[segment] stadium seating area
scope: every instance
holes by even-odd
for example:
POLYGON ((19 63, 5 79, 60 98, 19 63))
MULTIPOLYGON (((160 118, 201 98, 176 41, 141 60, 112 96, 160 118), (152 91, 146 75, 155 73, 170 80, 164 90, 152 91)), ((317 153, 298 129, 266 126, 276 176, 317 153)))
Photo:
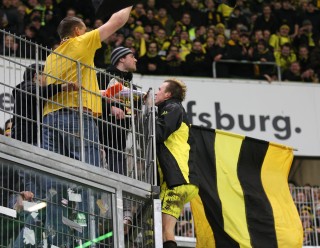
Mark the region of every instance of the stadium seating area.
MULTIPOLYGON (((128 23, 114 35, 102 43, 102 47, 96 52, 95 63, 98 68, 106 68, 110 63, 110 54, 113 48, 122 45, 128 47, 134 51, 138 62, 138 73, 149 75, 167 75, 199 76, 212 77, 212 62, 219 62, 217 66, 218 77, 254 78, 258 79, 277 80, 277 74, 274 65, 262 65, 266 62, 272 62, 281 67, 282 80, 289 81, 318 82, 318 76, 320 72, 320 56, 319 37, 320 13, 317 4, 313 0, 281 1, 238 0, 236 8, 232 9, 223 3, 219 4, 212 0, 168 0, 164 1, 144 0, 135 5, 128 23), (258 61, 262 64, 245 64, 240 61, 258 61), (239 64, 222 63, 226 60, 238 60, 239 64)), ((22 36, 27 39, 49 47, 53 49, 58 46, 60 41, 55 29, 64 16, 76 16, 82 18, 87 26, 87 31, 96 28, 103 24, 108 17, 97 19, 94 14, 101 1, 97 0, 88 0, 84 1, 76 0, 69 1, 61 0, 3 0, 0 12, 0 28, 22 36)), ((35 56, 27 46, 20 47, 9 34, 2 42, 0 54, 24 57, 35 56)))

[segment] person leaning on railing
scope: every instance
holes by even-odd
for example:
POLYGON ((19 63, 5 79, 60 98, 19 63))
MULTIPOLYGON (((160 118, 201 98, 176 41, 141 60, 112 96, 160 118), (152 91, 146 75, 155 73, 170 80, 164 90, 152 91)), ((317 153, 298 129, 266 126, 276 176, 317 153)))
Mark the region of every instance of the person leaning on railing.
POLYGON ((43 103, 42 98, 46 98, 49 96, 57 94, 58 92, 72 90, 78 90, 76 83, 68 83, 56 85, 51 85, 47 87, 45 77, 42 73, 44 66, 41 64, 32 64, 26 68, 23 77, 23 81, 19 84, 13 89, 12 94, 14 98, 14 107, 13 114, 14 112, 13 124, 11 132, 11 137, 20 141, 22 141, 30 144, 37 145, 37 130, 41 130, 41 125, 38 129, 37 119, 38 120, 37 112, 39 111, 39 116, 42 116, 43 103), (37 95, 36 97, 37 88, 39 88, 39 108, 37 102, 37 95), (39 74, 36 73, 38 69, 39 74))
MULTIPOLYGON (((104 146, 107 157, 107 163, 110 170, 123 175, 127 175, 127 166, 126 159, 123 153, 126 147, 126 142, 128 130, 131 125, 131 119, 125 117, 128 115, 127 106, 131 103, 120 103, 117 101, 109 101, 105 98, 102 99, 103 109, 103 120, 107 122, 98 122, 100 140, 104 146), (116 124, 117 126, 110 125, 110 123, 116 124), (114 148, 115 150, 109 149, 114 148)), ((111 54, 111 64, 105 72, 110 73, 111 77, 99 77, 100 90, 105 90, 111 86, 111 81, 115 81, 114 77, 115 77, 125 80, 121 83, 124 87, 131 88, 128 82, 132 82, 133 74, 136 70, 136 65, 137 61, 132 51, 128 48, 127 48, 121 46, 114 49, 111 54)), ((136 86, 132 86, 136 89, 136 86)))
MULTIPOLYGON (((79 91, 67 92, 60 92, 52 97, 50 97, 43 110, 43 148, 80 160, 82 159, 81 148, 81 134, 80 124, 82 118, 83 128, 84 148, 85 162, 98 167, 100 163, 100 151, 98 134, 98 130, 93 117, 97 117, 101 115, 102 111, 101 102, 101 97, 97 80, 96 73, 92 68, 94 68, 94 56, 97 49, 101 47, 101 41, 105 40, 126 23, 128 19, 132 7, 126 7, 121 10, 113 14, 107 22, 95 30, 86 33, 86 26, 81 19, 74 17, 66 17, 59 23, 58 32, 61 39, 61 43, 55 51, 48 56, 46 60, 44 72, 47 77, 47 81, 48 85, 64 82, 78 82, 82 92, 80 96, 79 91), (77 68, 78 64, 74 60, 82 64, 77 68), (78 75, 82 76, 78 81, 78 75), (82 71, 77 71, 79 67, 82 71), (82 99, 81 104, 78 100, 82 99), (83 111, 82 116, 79 114, 83 111)), ((69 228, 62 223, 61 216, 66 216, 68 210, 59 204, 58 206, 50 203, 62 198, 67 199, 66 190, 60 182, 50 178, 46 183, 47 199, 49 203, 47 206, 46 229, 53 230, 48 237, 48 245, 73 247, 68 238, 69 228), (57 194, 50 194, 54 190, 57 194)), ((96 227, 91 226, 90 231, 87 222, 89 219, 88 215, 84 214, 80 216, 83 223, 83 217, 86 224, 81 233, 77 232, 77 234, 85 239, 89 239, 89 230, 92 237, 92 232, 98 231, 96 227)), ((85 213, 88 212, 88 191, 84 189, 82 195, 82 202, 77 206, 85 213)))
MULTIPOLYGON (((128 176, 128 172, 126 155, 124 154, 126 146, 126 140, 128 135, 128 131, 131 127, 131 118, 127 118, 135 112, 127 107, 131 104, 128 100, 126 103, 113 100, 108 101, 108 98, 103 98, 102 102, 103 106, 103 121, 98 122, 100 142, 104 145, 103 148, 106 154, 107 163, 109 170, 123 175, 128 176)), ((111 65, 106 69, 106 73, 110 73, 111 77, 101 77, 99 81, 100 89, 103 90, 110 88, 112 81, 116 81, 115 77, 125 80, 122 82, 115 82, 117 83, 121 83, 122 87, 129 89, 133 76, 133 72, 135 72, 137 60, 132 51, 128 48, 120 46, 114 49, 111 54, 111 65)), ((133 222, 130 200, 124 199, 123 204, 123 214, 124 224, 130 224, 125 226, 124 231, 126 235, 129 231, 129 227, 133 222)), ((139 104, 139 99, 133 102, 135 109, 139 104)), ((136 85, 132 85, 133 89, 137 89, 136 85)))
POLYGON ((258 61, 263 63, 261 64, 255 64, 254 67, 254 74, 257 79, 264 79, 267 77, 271 77, 276 74, 275 73, 275 66, 269 65, 263 65, 264 62, 274 62, 275 60, 274 56, 273 51, 268 45, 266 41, 264 39, 260 39, 257 43, 253 50, 252 59, 254 61, 258 61))
POLYGON ((289 68, 292 62, 294 62, 297 60, 296 55, 292 49, 291 45, 288 43, 282 44, 279 50, 275 50, 274 53, 275 60, 277 65, 281 67, 281 71, 285 71, 284 70, 289 68))
POLYGON ((157 156, 158 172, 160 180, 160 197, 162 204, 162 220, 163 248, 177 248, 174 232, 177 221, 185 204, 198 194, 198 178, 196 172, 193 156, 195 147, 191 145, 193 138, 190 132, 190 125, 184 109, 181 103, 185 98, 186 90, 185 84, 179 80, 175 79, 168 79, 163 82, 156 94, 155 101, 155 105, 159 107, 156 122, 156 152, 157 156))
MULTIPOLYGON (((58 28, 58 32, 61 39, 61 45, 51 54, 47 58, 44 71, 47 76, 48 85, 53 84, 58 84, 62 81, 70 81, 77 82, 77 70, 76 63, 72 63, 58 55, 60 54, 80 62, 87 66, 81 66, 82 107, 85 114, 82 116, 84 127, 84 137, 95 144, 85 144, 86 162, 99 167, 100 158, 99 160, 98 130, 92 116, 100 116, 102 112, 99 88, 95 72, 91 69, 94 65, 93 58, 96 50, 101 47, 101 41, 105 40, 118 29, 125 24, 128 19, 131 7, 127 7, 114 14, 105 24, 94 30, 86 33, 86 26, 82 20, 76 17, 67 17, 62 20, 58 28)), ((62 130, 68 130, 77 136, 80 132, 78 124, 79 117, 79 91, 71 92, 60 92, 49 99, 59 104, 49 102, 44 106, 43 121, 48 127, 43 128, 43 144, 44 148, 67 155, 76 159, 81 160, 80 150, 76 140, 79 139, 70 136, 66 137, 62 130), (58 127, 62 132, 55 132, 51 127, 58 127), (60 144, 52 141, 60 139, 60 144), (68 138, 70 142, 63 143, 68 138), (63 147, 62 152, 58 147, 63 147)))

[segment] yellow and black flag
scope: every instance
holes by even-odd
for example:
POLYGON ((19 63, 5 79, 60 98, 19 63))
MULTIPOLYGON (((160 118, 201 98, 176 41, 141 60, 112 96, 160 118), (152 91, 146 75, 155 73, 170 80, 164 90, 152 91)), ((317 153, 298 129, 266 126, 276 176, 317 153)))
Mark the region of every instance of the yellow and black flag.
POLYGON ((288 176, 293 158, 292 148, 264 141, 222 131, 193 126, 191 130, 195 139, 197 151, 197 162, 201 179, 198 197, 191 202, 195 225, 197 241, 197 248, 209 248, 213 247, 222 248, 247 248, 251 247, 258 248, 302 248, 303 232, 301 223, 298 213, 291 196, 288 185, 288 176))

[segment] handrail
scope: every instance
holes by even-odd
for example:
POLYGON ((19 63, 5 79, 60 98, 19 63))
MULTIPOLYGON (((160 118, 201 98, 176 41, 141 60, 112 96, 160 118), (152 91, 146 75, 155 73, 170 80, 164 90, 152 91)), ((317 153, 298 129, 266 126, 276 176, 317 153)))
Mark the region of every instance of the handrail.
POLYGON ((213 78, 217 78, 216 65, 216 63, 228 63, 245 64, 262 65, 273 65, 277 67, 278 80, 281 81, 282 81, 281 76, 281 67, 274 62, 269 62, 253 61, 245 60, 241 60, 223 59, 225 60, 214 61, 212 66, 213 68, 213 78))

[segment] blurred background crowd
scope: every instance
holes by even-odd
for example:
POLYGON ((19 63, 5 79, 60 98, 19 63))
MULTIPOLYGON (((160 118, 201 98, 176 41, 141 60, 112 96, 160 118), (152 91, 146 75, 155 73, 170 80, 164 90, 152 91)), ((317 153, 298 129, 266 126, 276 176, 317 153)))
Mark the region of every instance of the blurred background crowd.
POLYGON ((320 234, 320 188, 316 186, 312 186, 307 184, 303 187, 296 187, 293 182, 289 182, 289 187, 294 201, 298 210, 302 224, 304 232, 304 239, 303 244, 306 246, 314 246, 319 244, 320 234))
MULTIPOLYGON (((237 0, 237 6, 233 9, 222 3, 218 4, 213 0, 144 0, 136 4, 126 25, 107 40, 102 42, 102 46, 97 52, 95 58, 95 65, 100 68, 106 68, 110 63, 111 50, 121 45, 132 49, 138 61, 138 73, 149 75, 173 75, 207 77, 213 77, 212 63, 221 61, 217 66, 217 77, 227 77, 277 80, 277 75, 275 67, 262 63, 269 62, 276 63, 281 69, 282 81, 289 81, 318 82, 320 71, 320 49, 319 45, 320 23, 319 1, 307 0, 237 0), (220 63, 224 60, 237 60, 238 64, 220 63), (242 61, 260 61, 260 64, 249 64, 242 61)), ((101 4, 102 0, 2 0, 0 14, 0 28, 52 49, 56 48, 61 43, 56 31, 59 22, 66 16, 76 16, 82 18, 86 24, 88 31, 101 25, 110 17, 94 15, 101 4)), ((30 58, 35 54, 27 43, 23 44, 16 43, 12 36, 6 35, 1 45, 0 54, 30 58)))

